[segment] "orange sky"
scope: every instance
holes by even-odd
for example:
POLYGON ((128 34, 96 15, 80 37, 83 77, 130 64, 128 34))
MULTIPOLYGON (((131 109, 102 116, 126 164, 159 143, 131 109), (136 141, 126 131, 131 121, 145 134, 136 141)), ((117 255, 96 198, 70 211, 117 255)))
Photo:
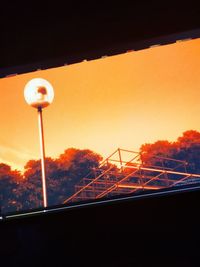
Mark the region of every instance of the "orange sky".
POLYGON ((91 149, 105 157, 112 153, 118 147, 137 151, 141 144, 162 139, 174 140, 186 130, 193 129, 200 131, 200 39, 188 41, 137 51, 92 61, 85 62, 47 70, 39 71, 7 78, 0 79, 1 96, 0 101, 0 123, 1 127, 0 136, 0 162, 8 163, 14 168, 23 169, 24 164, 30 159, 36 159, 40 157, 37 117, 37 111, 26 104, 23 94, 25 84, 31 79, 37 77, 46 79, 53 85, 55 92, 54 102, 44 110, 44 121, 46 156, 58 157, 67 147, 86 148, 91 149))

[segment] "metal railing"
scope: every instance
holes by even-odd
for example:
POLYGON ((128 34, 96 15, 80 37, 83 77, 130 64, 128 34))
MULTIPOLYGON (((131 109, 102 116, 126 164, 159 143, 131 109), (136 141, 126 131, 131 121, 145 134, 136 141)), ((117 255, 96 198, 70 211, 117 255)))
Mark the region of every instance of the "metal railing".
POLYGON ((188 182, 191 178, 194 182, 200 180, 200 174, 189 173, 187 170, 187 162, 185 161, 164 157, 155 156, 154 158, 157 164, 150 165, 141 161, 141 153, 133 151, 122 149, 119 148, 101 163, 98 168, 95 168, 75 186, 75 193, 63 202, 66 203, 85 200, 98 199, 105 197, 110 197, 115 195, 130 194, 136 192, 147 190, 156 190, 176 186, 188 182))

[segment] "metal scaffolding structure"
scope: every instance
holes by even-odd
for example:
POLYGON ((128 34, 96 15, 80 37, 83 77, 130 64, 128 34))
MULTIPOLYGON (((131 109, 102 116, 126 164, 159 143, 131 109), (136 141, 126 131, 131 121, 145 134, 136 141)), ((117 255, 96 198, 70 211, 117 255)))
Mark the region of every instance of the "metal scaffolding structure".
POLYGON ((152 157, 154 164, 149 164, 142 161, 141 153, 133 151, 118 148, 118 149, 102 162, 98 168, 93 168, 91 172, 78 183, 75 187, 75 193, 63 202, 66 203, 75 202, 79 201, 99 199, 105 197, 110 197, 116 195, 123 195, 146 190, 155 190, 167 188, 184 184, 200 182, 200 174, 188 173, 187 168, 187 162, 166 157, 160 157, 156 156, 152 157))

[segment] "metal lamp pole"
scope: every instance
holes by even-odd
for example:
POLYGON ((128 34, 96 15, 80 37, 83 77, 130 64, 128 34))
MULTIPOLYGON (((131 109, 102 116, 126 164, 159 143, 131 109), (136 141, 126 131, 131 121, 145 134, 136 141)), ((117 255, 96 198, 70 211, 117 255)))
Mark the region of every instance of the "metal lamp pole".
POLYGON ((54 93, 52 85, 46 80, 45 80, 41 78, 34 78, 27 83, 25 87, 24 94, 25 99, 27 103, 31 106, 35 108, 37 108, 38 114, 39 137, 40 141, 41 163, 42 184, 43 200, 43 205, 45 209, 48 205, 47 200, 46 177, 45 164, 45 154, 44 135, 43 124, 42 109, 46 107, 52 103, 54 97, 54 93))
POLYGON ((40 107, 38 107, 38 121, 39 131, 40 145, 41 159, 41 163, 42 181, 43 199, 44 208, 45 207, 47 207, 47 199, 46 182, 46 178, 45 161, 45 153, 44 136, 43 123, 42 112, 42 108, 40 107))

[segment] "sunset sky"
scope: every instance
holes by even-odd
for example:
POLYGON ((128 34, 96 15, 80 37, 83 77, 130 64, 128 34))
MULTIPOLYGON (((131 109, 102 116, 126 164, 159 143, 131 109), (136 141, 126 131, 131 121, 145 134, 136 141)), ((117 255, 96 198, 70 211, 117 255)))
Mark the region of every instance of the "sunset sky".
POLYGON ((36 77, 47 79, 53 85, 55 92, 55 98, 52 104, 43 111, 45 136, 46 156, 57 157, 69 147, 82 148, 88 148, 106 157, 119 147, 126 149, 137 151, 142 144, 159 140, 166 140, 173 141, 185 131, 192 129, 200 131, 200 39, 188 41, 143 50, 76 64, 0 79, 0 123, 1 127, 0 134, 0 162, 8 163, 14 168, 22 169, 27 160, 40 158, 37 113, 36 109, 28 106, 24 99, 24 87, 29 80, 36 77))

